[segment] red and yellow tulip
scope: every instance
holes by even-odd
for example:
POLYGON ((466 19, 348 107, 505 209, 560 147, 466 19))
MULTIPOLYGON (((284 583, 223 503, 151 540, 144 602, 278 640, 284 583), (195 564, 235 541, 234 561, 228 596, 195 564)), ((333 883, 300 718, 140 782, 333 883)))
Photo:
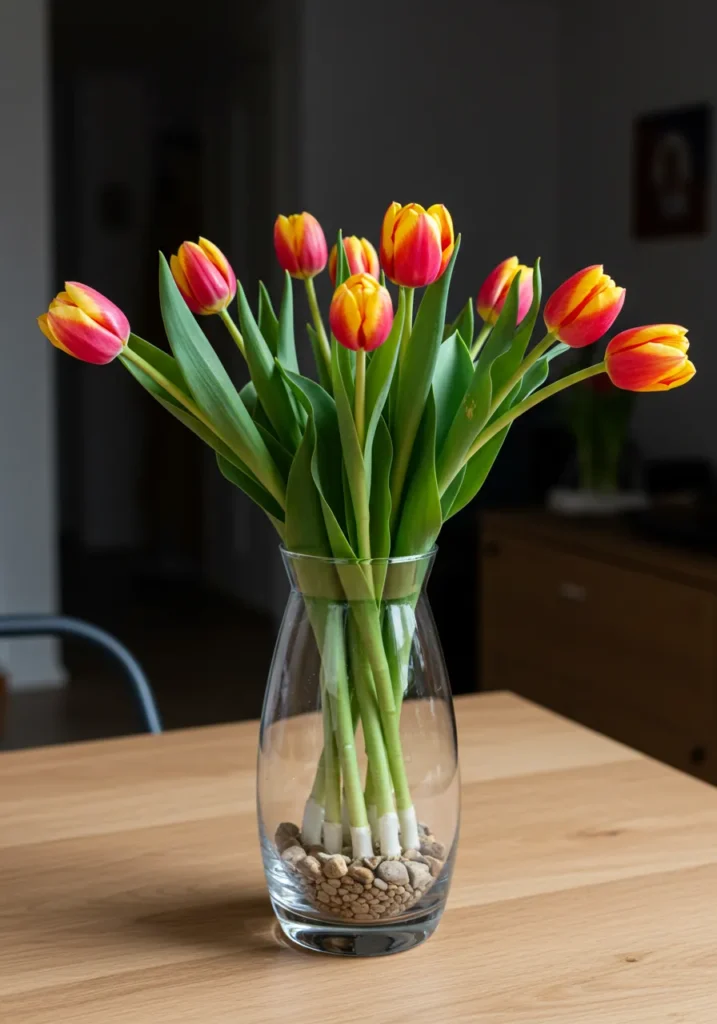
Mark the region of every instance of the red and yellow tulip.
POLYGON ((520 323, 528 313, 533 299, 533 274, 530 268, 519 263, 517 257, 513 256, 503 261, 494 268, 485 280, 478 294, 476 304, 478 314, 485 323, 493 324, 497 321, 515 276, 520 275, 517 322, 520 323))
POLYGON ((51 302, 47 313, 36 318, 40 329, 55 347, 85 362, 101 365, 111 362, 126 346, 130 333, 130 324, 120 309, 98 291, 77 282, 65 282, 65 291, 59 293, 51 302))
POLYGON ((387 277, 396 284, 413 288, 429 285, 439 278, 444 271, 453 253, 455 242, 453 224, 449 211, 442 204, 436 204, 425 210, 421 205, 413 203, 403 206, 394 202, 389 207, 384 217, 381 236, 380 260, 387 277))
POLYGON ((546 304, 544 318, 548 330, 561 341, 575 348, 583 347, 596 341, 609 330, 622 308, 625 298, 625 289, 617 286, 613 280, 603 272, 603 265, 594 265, 581 270, 566 281, 553 293, 546 304))
POLYGON ((686 357, 689 346, 686 328, 671 324, 657 324, 627 330, 615 336, 607 346, 605 360, 607 372, 614 385, 625 390, 647 392, 670 390, 688 382, 696 374, 695 365, 686 357))
POLYGON ((329 314, 331 330, 338 342, 348 349, 370 351, 380 346, 387 338, 393 322, 393 311, 390 293, 373 277, 365 272, 350 276, 334 293, 329 314))
MULTIPOLYGON (((378 256, 374 247, 367 239, 354 236, 348 236, 343 239, 343 244, 349 268, 351 274, 367 273, 378 279, 380 270, 378 256)), ((335 243, 329 255, 328 268, 332 286, 335 286, 337 261, 337 248, 335 243)))
POLYGON ((173 277, 189 308, 194 314, 207 315, 218 313, 227 308, 236 294, 236 277, 230 264, 219 248, 207 239, 200 237, 198 243, 184 242, 180 247, 177 254, 171 256, 170 265, 173 277))
POLYGON ((328 253, 326 239, 320 224, 311 214, 304 212, 290 216, 278 215, 274 227, 274 245, 278 261, 283 270, 288 271, 291 276, 298 279, 311 279, 326 267, 328 253))

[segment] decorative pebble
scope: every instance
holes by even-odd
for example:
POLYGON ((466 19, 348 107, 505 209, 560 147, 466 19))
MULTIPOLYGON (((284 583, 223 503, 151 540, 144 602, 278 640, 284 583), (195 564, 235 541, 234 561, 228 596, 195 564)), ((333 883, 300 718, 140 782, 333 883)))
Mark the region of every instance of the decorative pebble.
POLYGON ((328 878, 333 878, 337 879, 346 875, 348 870, 346 861, 342 855, 333 855, 323 862, 323 874, 328 878))
POLYGON ((292 845, 284 850, 281 855, 282 860, 290 866, 296 868, 299 861, 306 859, 306 854, 302 846, 292 845))
POLYGON ((369 868, 356 864, 351 864, 348 869, 348 873, 353 879, 366 885, 371 885, 374 880, 374 874, 369 868))
POLYGON ((363 864, 374 872, 382 861, 381 856, 376 856, 372 857, 363 857, 363 864))
POLYGON ((442 869, 444 864, 443 860, 438 859, 430 856, 425 858, 428 863, 430 872, 433 878, 438 878, 442 869))
POLYGON ((326 881, 329 886, 335 889, 340 888, 342 883, 339 879, 335 878, 328 878, 326 881))
POLYGON ((400 861, 383 861, 378 867, 377 872, 378 876, 388 883, 399 885, 405 884, 409 878, 407 869, 405 864, 400 861))
POLYGON ((420 849, 420 853, 425 856, 430 856, 440 860, 445 860, 445 848, 442 843, 441 843, 436 840, 426 841, 421 843, 420 849))
POLYGON ((427 865, 420 863, 411 862, 406 865, 410 883, 415 889, 424 889, 430 886, 432 880, 430 871, 427 865))
POLYGON ((374 888, 376 888, 385 892, 388 888, 387 882, 380 878, 376 877, 373 883, 374 888))
POLYGON ((426 824, 419 822, 418 825, 418 829, 419 835, 424 836, 430 834, 430 830, 426 824))
POLYGON ((420 862, 424 861, 423 855, 419 851, 415 849, 410 849, 405 851, 401 858, 405 861, 413 861, 420 862))
POLYGON ((319 862, 315 857, 308 855, 303 860, 299 859, 296 865, 298 869, 306 878, 315 880, 322 877, 321 866, 319 862))
POLYGON ((317 852, 316 856, 322 864, 324 864, 331 859, 331 855, 326 852, 317 852))
POLYGON ((327 904, 330 902, 330 898, 328 894, 323 891, 319 890, 316 894, 317 900, 322 903, 327 904))

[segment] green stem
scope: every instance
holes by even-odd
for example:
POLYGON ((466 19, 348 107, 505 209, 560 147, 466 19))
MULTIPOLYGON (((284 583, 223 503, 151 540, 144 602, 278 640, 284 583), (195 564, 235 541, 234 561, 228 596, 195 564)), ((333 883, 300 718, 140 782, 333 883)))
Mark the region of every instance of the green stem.
POLYGON ((316 294, 313 278, 308 278, 304 281, 311 314, 321 351, 329 376, 331 378, 331 351, 328 339, 321 315, 316 294))
POLYGON ((366 377, 366 353, 364 349, 357 349, 356 356, 355 393, 354 410, 354 419, 360 447, 363 454, 365 441, 365 399, 366 377))
POLYGON ((331 698, 324 687, 323 692, 324 757, 326 782, 325 797, 325 821, 336 824, 341 823, 341 779, 337 745, 332 721, 331 698))
POLYGON ((486 322, 483 325, 470 350, 471 359, 475 361, 481 350, 485 341, 493 329, 493 325, 486 322))
POLYGON ((538 391, 498 418, 480 435, 464 460, 464 465, 487 443, 520 416, 545 400, 575 384, 606 371, 606 365, 604 361, 567 376, 538 391))
POLYGON ((322 661, 326 687, 333 701, 335 733, 350 823, 351 827, 366 827, 368 822, 364 800, 362 782, 355 745, 355 731, 347 673, 347 655, 344 636, 344 609, 342 605, 334 604, 328 606, 322 661))
POLYGON ((220 316, 244 358, 246 359, 246 354, 244 340, 242 335, 239 329, 230 316, 226 308, 219 312, 220 316))
POLYGON ((131 362, 139 369, 148 376, 214 434, 219 437, 214 426, 197 405, 183 391, 149 363, 126 345, 121 354, 120 359, 131 362))
POLYGON ((520 364, 514 373, 493 398, 490 409, 489 418, 495 414, 517 383, 521 380, 524 375, 552 345, 556 341, 554 333, 549 332, 534 347, 520 364))
POLYGON ((415 289, 410 287, 401 286, 401 290, 404 296, 405 302, 405 309, 399 354, 398 372, 400 378, 400 373, 408 348, 413 327, 413 313, 415 289))
POLYGON ((413 807, 400 740, 399 717, 396 706, 390 669, 384 648, 378 609, 374 603, 355 603, 350 607, 358 628, 363 644, 363 649, 368 660, 373 676, 381 721, 382 730, 394 788, 398 811, 407 810, 413 807))
POLYGON ((378 815, 382 816, 394 812, 393 793, 391 772, 383 737, 380 712, 369 666, 366 660, 364 646, 355 621, 350 621, 349 626, 351 640, 350 651, 351 673, 358 699, 365 744, 370 766, 370 784, 378 815))
POLYGON ((311 796, 314 801, 320 805, 324 804, 326 784, 325 757, 323 749, 317 765, 314 781, 311 792, 311 796))

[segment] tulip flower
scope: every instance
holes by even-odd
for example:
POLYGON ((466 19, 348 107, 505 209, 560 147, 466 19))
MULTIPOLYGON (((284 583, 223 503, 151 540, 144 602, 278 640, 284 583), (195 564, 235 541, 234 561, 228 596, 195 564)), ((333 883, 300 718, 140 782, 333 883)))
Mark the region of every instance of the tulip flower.
POLYGON ((439 278, 446 268, 454 250, 454 233, 452 220, 449 212, 443 205, 437 204, 426 210, 418 204, 413 203, 403 206, 394 202, 389 207, 384 217, 381 236, 380 252, 381 264, 387 276, 393 283, 410 288, 422 287, 430 284, 439 278))
MULTIPOLYGON (((367 239, 350 236, 343 239, 343 243, 350 274, 367 273, 378 279, 379 275, 379 262, 375 248, 367 239)), ((329 255, 328 268, 332 286, 335 286, 337 261, 337 248, 335 243, 329 255)))
POLYGON ((353 275, 336 290, 331 303, 329 318, 331 329, 338 342, 352 350, 370 351, 381 345, 386 339, 391 329, 393 318, 393 310, 390 294, 374 277, 366 273, 353 275))
POLYGON ((678 325, 658 324, 627 330, 615 336, 608 344, 605 357, 607 372, 614 385, 625 390, 646 392, 670 390, 688 382, 696 372, 693 363, 689 361, 686 354, 689 347, 686 329, 678 325))
POLYGON ((513 256, 503 261, 494 268, 485 280, 478 294, 476 304, 478 314, 485 323, 493 324, 497 321, 515 276, 520 275, 517 322, 520 323, 528 313, 533 299, 533 273, 529 267, 519 264, 517 257, 513 256))
POLYGON ((596 341, 608 331, 619 314, 625 300, 625 289, 615 285, 614 281, 604 273, 601 264, 582 269, 566 281, 553 293, 546 304, 544 318, 548 331, 559 340, 575 348, 583 347, 596 341))
POLYGON ((75 282, 65 282, 65 291, 59 293, 51 302, 47 313, 36 318, 40 329, 55 347, 83 361, 98 365, 107 364, 123 351, 130 335, 130 325, 121 310, 100 293, 85 285, 75 282))
POLYGON ((328 252, 324 233, 318 221, 310 213, 305 212, 288 216, 278 215, 274 227, 274 245, 278 261, 282 268, 296 279, 311 279, 323 270, 326 265, 328 252))
POLYGON ((236 294, 236 279, 233 269, 219 248, 206 239, 200 237, 198 243, 185 242, 180 246, 177 255, 171 255, 170 266, 174 279, 190 310, 195 314, 208 315, 219 313, 227 308, 236 294))

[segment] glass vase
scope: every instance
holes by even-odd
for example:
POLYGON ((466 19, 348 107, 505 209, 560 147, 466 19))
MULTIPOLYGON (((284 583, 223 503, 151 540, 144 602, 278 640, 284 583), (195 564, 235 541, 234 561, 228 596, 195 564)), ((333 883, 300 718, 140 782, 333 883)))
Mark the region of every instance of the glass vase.
POLYGON ((273 908, 286 938, 301 946, 337 955, 372 956, 407 950, 428 938, 436 928, 447 900, 458 837, 460 796, 455 724, 449 680, 425 588, 435 554, 359 563, 282 552, 292 587, 274 654, 263 709, 258 760, 258 815, 264 867, 273 908))

